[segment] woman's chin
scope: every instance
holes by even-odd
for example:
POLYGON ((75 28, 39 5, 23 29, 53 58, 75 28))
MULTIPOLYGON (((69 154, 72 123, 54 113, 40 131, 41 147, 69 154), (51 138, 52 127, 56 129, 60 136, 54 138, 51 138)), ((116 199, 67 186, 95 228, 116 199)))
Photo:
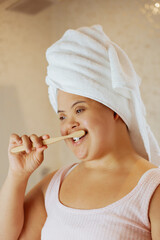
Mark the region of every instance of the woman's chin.
POLYGON ((87 153, 83 151, 76 151, 78 152, 74 152, 75 156, 80 160, 82 161, 87 160, 87 153))
POLYGON ((84 161, 86 160, 86 156, 82 154, 75 154, 75 155, 79 160, 84 161))

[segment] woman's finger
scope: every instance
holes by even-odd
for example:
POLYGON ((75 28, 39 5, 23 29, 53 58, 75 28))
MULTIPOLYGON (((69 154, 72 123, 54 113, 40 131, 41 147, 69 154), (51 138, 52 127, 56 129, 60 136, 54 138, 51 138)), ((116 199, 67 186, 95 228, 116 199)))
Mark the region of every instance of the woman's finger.
POLYGON ((31 141, 29 137, 27 135, 23 135, 22 138, 23 145, 25 149, 25 150, 28 154, 32 149, 32 145, 33 146, 31 141))
POLYGON ((49 138, 51 137, 47 134, 43 135, 40 137, 44 140, 49 138))
POLYGON ((22 143, 22 140, 20 136, 14 133, 12 134, 11 134, 9 142, 12 144, 21 143, 22 143))
POLYGON ((38 137, 37 135, 33 134, 30 136, 30 138, 32 141, 34 145, 34 147, 39 148, 43 146, 43 142, 42 137, 38 137))

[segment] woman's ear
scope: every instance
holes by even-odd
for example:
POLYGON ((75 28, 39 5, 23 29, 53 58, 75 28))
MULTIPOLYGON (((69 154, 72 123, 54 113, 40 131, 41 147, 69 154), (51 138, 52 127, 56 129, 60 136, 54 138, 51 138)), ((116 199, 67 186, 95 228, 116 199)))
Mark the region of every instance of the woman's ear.
POLYGON ((116 121, 119 117, 119 116, 115 111, 114 113, 114 118, 116 121))

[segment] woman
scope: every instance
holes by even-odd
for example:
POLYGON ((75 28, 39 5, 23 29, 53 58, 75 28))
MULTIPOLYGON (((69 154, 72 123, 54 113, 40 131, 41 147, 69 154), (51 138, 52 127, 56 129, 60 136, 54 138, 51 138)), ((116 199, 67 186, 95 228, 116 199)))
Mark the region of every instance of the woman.
POLYGON ((47 147, 42 144, 42 140, 49 138, 49 134, 39 137, 34 134, 30 136, 25 135, 21 137, 16 134, 11 135, 9 146, 9 155, 10 165, 7 177, 0 194, 0 205, 1 219, 0 238, 5 239, 43 239, 47 240, 54 239, 97 239, 117 240, 121 239, 158 240, 160 236, 160 214, 159 210, 160 182, 160 169, 156 166, 159 162, 159 147, 145 119, 145 110, 139 93, 139 79, 130 61, 125 53, 105 35, 100 25, 66 31, 62 38, 50 47, 47 51, 48 73, 46 81, 49 87, 49 97, 52 105, 59 117, 61 134, 66 135, 81 129, 85 131, 85 135, 79 139, 65 139, 67 145, 80 161, 57 170, 47 176, 39 183, 25 196, 25 191, 29 177, 39 166, 44 160, 44 151, 47 147), (12 148, 23 143, 25 151, 18 154, 11 153, 12 148), (32 151, 32 143, 36 144, 36 149, 32 151))

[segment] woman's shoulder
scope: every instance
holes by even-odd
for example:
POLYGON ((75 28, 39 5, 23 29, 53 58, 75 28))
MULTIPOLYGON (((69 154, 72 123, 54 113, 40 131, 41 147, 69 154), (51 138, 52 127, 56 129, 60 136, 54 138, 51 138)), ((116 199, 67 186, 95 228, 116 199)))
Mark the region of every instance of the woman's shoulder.
POLYGON ((140 156, 137 160, 139 161, 135 161, 133 165, 130 167, 129 172, 131 182, 133 182, 135 186, 136 186, 138 182, 143 180, 144 181, 148 181, 147 179, 152 175, 150 174, 155 174, 155 171, 149 171, 152 169, 158 169, 158 167, 152 163, 148 161, 148 160, 141 157, 140 156))
POLYGON ((70 164, 66 166, 61 166, 63 167, 59 168, 45 176, 41 181, 39 184, 40 184, 43 195, 45 197, 46 192, 50 182, 57 172, 62 170, 62 171, 71 167, 73 164, 70 164))
POLYGON ((44 198, 49 184, 51 180, 54 176, 60 169, 61 168, 57 169, 54 171, 45 176, 40 182, 39 184, 41 185, 41 189, 44 196, 44 198))
POLYGON ((137 166, 139 170, 144 171, 144 172, 154 168, 158 168, 159 167, 155 165, 146 159, 142 158, 140 158, 138 162, 137 166))

